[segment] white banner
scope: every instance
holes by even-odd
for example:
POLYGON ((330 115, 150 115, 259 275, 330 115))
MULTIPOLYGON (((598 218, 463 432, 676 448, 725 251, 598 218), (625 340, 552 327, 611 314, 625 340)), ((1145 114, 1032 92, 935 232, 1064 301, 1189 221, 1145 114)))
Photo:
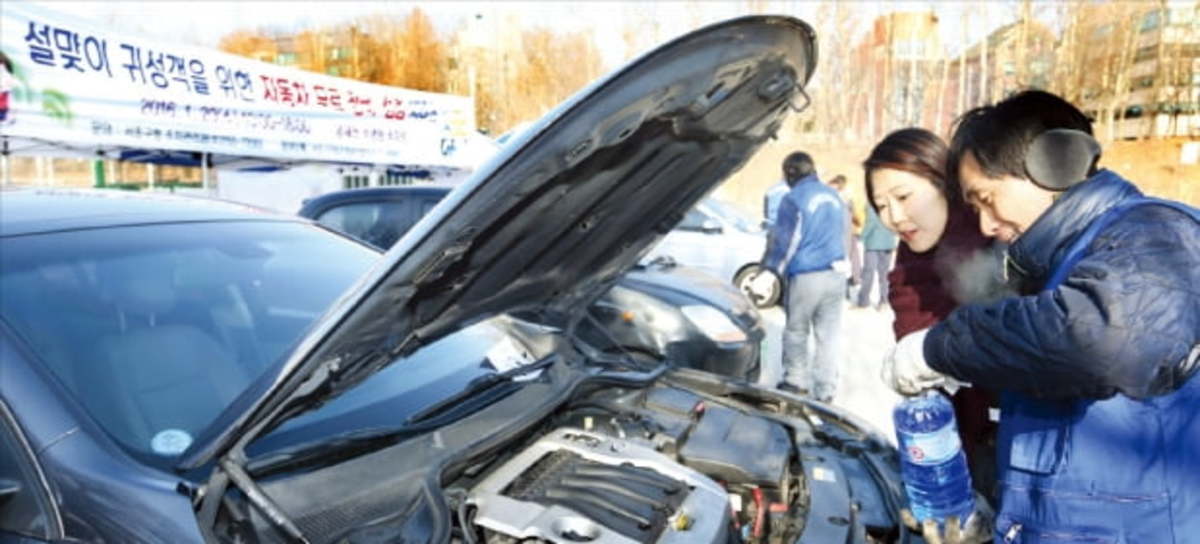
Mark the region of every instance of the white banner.
MULTIPOLYGON (((87 149, 132 148, 178 150, 281 159, 463 167, 473 167, 467 144, 476 138, 473 105, 471 98, 371 84, 272 65, 212 50, 161 43, 102 30, 79 18, 11 0, 0 11, 0 48, 10 64, 0 75, 0 135, 87 149)), ((202 2, 193 9, 206 9, 202 2)))

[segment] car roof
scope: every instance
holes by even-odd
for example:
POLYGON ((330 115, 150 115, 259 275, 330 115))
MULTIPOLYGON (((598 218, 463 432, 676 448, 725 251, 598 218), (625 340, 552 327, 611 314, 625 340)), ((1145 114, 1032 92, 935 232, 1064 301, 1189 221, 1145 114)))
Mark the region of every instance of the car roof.
POLYGON ((242 220, 299 221, 296 217, 276 214, 267 210, 233 202, 200 197, 140 193, 114 190, 27 189, 0 191, 0 237, 23 235, 69 230, 112 227, 140 224, 242 220))
POLYGON ((306 200, 303 205, 299 214, 305 217, 311 217, 323 212, 330 207, 346 203, 377 200, 401 197, 409 198, 422 197, 443 198, 453 189, 455 185, 429 184, 411 185, 380 187, 359 188, 336 191, 328 193, 306 200))

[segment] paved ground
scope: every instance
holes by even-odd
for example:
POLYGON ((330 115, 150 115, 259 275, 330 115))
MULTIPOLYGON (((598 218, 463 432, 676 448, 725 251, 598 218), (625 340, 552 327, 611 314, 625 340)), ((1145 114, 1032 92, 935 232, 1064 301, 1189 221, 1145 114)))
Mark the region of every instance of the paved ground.
MULTIPOLYGON (((901 398, 881 383, 879 370, 883 357, 894 343, 891 325, 894 316, 890 309, 877 310, 873 308, 862 309, 854 308, 847 304, 844 310, 842 324, 839 387, 834 404, 845 408, 868 421, 894 441, 891 410, 901 398)), ((760 384, 773 387, 781 377, 780 340, 784 317, 781 309, 775 308, 761 313, 767 330, 767 343, 764 355, 764 366, 760 384)))

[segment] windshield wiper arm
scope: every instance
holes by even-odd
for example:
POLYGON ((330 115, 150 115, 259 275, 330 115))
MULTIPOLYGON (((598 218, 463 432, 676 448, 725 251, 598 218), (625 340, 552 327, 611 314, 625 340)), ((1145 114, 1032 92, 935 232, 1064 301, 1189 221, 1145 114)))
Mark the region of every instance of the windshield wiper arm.
POLYGON ((399 442, 414 435, 430 431, 450 423, 513 392, 519 387, 514 380, 518 376, 542 369, 553 363, 557 359, 549 357, 531 364, 511 369, 501 373, 489 374, 473 381, 463 390, 418 412, 406 419, 404 424, 398 427, 392 427, 361 429, 283 449, 257 457, 247 463, 245 471, 257 478, 299 469, 319 464, 328 465, 399 442), (479 395, 485 391, 490 391, 488 395, 479 395), (499 388, 504 383, 509 387, 499 388))
POLYGON ((279 473, 291 471, 319 464, 329 465, 404 439, 414 434, 429 430, 434 427, 421 425, 392 428, 374 428, 357 430, 332 437, 304 443, 292 447, 279 450, 254 458, 246 463, 246 471, 256 479, 279 473))
POLYGON ((413 414, 404 421, 407 426, 427 420, 437 415, 450 411, 457 412, 464 408, 460 405, 463 401, 503 384, 513 384, 517 377, 544 369, 558 359, 554 356, 550 356, 529 364, 513 368, 503 372, 484 375, 471 381, 464 389, 413 414))

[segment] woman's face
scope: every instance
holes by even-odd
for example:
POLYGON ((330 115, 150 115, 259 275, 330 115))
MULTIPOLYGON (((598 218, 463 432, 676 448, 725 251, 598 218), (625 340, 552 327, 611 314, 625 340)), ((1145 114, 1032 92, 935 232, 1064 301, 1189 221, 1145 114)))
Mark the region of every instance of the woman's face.
POLYGON ((874 201, 882 223, 891 230, 897 233, 910 250, 919 253, 927 251, 934 247, 942 236, 948 219, 948 204, 944 195, 930 180, 906 171, 888 168, 882 168, 872 172, 871 177, 874 201))

